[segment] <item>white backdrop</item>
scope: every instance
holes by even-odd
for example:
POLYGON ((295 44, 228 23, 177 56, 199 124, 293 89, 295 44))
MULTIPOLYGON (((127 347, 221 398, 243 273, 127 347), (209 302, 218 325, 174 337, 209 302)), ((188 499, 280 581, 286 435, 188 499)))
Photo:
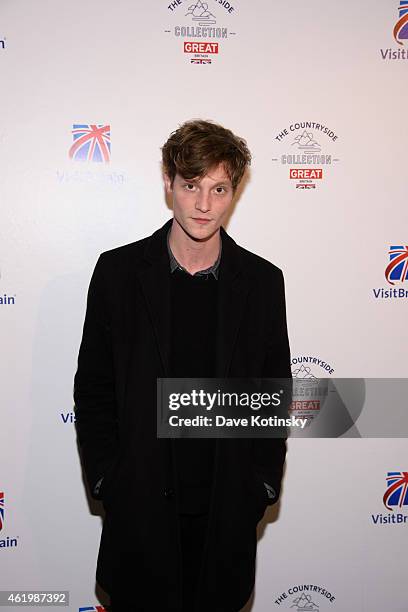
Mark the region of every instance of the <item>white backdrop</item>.
MULTIPOLYGON (((285 272, 289 331, 294 372, 298 376, 407 377, 406 272, 386 280, 390 246, 407 245, 406 176, 407 38, 396 42, 392 31, 399 17, 399 0, 347 0, 343 3, 252 0, 207 1, 207 9, 194 0, 138 2, 132 0, 98 1, 2 0, 0 8, 0 200, 2 213, 0 251, 1 407, 0 448, 0 518, 0 589, 69 589, 72 611, 97 609, 94 575, 101 525, 98 507, 90 509, 81 479, 73 421, 72 388, 90 275, 100 252, 148 235, 172 215, 165 204, 160 167, 160 148, 171 131, 187 119, 200 117, 217 121, 247 139, 254 158, 249 181, 237 203, 227 229, 238 243, 275 263, 285 272), (104 162, 70 159, 74 125, 110 125, 111 150, 104 162), (288 176, 296 169, 319 170, 323 176, 306 182, 288 176), (212 43, 201 53, 184 52, 188 42, 212 43), (379 297, 394 287, 405 297, 379 297), (329 364, 330 372, 315 360, 329 364)), ((405 552, 407 523, 381 522, 379 517, 408 516, 407 495, 387 509, 383 502, 388 472, 408 470, 407 440, 291 440, 280 508, 270 510, 260 528, 257 583, 253 612, 266 612, 274 609, 397 612, 408 611, 405 552), (302 592, 302 585, 314 585, 317 589, 302 592)))

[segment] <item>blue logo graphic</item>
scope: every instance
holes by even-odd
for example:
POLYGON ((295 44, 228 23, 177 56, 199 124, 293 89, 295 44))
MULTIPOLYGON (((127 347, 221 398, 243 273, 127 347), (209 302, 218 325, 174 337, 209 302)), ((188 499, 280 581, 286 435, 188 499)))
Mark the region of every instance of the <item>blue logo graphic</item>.
POLYGON ((111 144, 110 133, 110 126, 101 124, 74 124, 72 129, 73 143, 69 151, 69 157, 75 161, 110 162, 110 148, 111 144))

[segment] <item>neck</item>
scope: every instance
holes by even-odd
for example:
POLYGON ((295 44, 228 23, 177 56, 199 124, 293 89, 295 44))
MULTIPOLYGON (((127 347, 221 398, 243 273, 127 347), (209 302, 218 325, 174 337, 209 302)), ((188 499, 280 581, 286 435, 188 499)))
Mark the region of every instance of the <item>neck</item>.
POLYGON ((190 274, 194 274, 198 271, 210 267, 217 259, 220 249, 220 231, 219 229, 211 236, 206 240, 195 240, 188 235, 174 218, 169 237, 169 242, 172 253, 176 259, 190 274))

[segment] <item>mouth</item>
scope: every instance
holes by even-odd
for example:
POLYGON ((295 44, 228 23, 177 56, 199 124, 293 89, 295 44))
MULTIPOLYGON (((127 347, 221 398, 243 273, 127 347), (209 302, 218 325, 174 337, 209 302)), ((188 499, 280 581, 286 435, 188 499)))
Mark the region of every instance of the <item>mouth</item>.
POLYGON ((200 224, 206 224, 210 222, 211 221, 210 219, 200 218, 191 218, 195 221, 200 224))

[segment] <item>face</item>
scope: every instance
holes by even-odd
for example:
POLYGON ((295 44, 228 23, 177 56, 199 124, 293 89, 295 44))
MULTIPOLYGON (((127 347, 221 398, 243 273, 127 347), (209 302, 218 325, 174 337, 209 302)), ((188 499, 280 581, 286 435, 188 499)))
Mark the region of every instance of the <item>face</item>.
POLYGON ((165 184, 168 194, 172 197, 174 218, 184 231, 194 240, 205 240, 209 238, 219 229, 228 213, 234 195, 231 181, 228 176, 222 163, 200 179, 185 179, 177 173, 172 186, 169 177, 165 176, 165 184))

